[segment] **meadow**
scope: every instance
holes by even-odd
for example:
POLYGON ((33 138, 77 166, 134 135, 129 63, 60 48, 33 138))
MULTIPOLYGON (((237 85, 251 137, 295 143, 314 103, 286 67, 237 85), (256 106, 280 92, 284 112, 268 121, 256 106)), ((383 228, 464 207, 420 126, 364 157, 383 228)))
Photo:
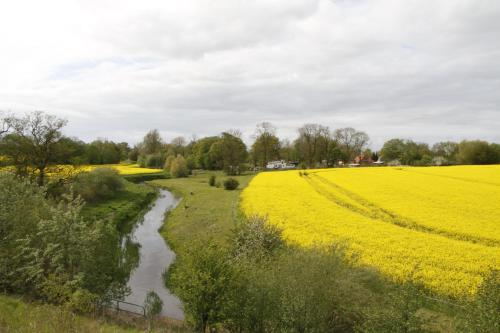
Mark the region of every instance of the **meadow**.
POLYGON ((455 297, 473 295, 487 272, 500 267, 500 166, 492 166, 427 167, 328 169, 301 171, 268 172, 257 175, 242 193, 241 207, 247 216, 256 215, 267 216, 269 222, 282 228, 285 239, 289 242, 306 248, 336 242, 348 243, 349 251, 358 257, 358 264, 376 268, 385 276, 396 281, 414 281, 439 294, 455 297))

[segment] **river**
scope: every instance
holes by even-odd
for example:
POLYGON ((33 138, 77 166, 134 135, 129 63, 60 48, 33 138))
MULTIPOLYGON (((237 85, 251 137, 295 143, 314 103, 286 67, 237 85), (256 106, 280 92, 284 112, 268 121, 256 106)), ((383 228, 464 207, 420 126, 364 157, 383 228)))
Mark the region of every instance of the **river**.
POLYGON ((132 240, 140 245, 140 259, 138 267, 131 274, 128 285, 131 289, 131 294, 125 298, 126 302, 142 305, 149 290, 155 291, 163 301, 163 306, 162 315, 181 320, 185 319, 181 301, 165 287, 162 275, 165 270, 172 264, 175 259, 175 253, 169 248, 164 239, 158 231, 163 224, 165 213, 176 207, 179 201, 168 191, 161 189, 158 197, 149 211, 144 215, 143 222, 138 224, 134 230, 132 236, 132 240))

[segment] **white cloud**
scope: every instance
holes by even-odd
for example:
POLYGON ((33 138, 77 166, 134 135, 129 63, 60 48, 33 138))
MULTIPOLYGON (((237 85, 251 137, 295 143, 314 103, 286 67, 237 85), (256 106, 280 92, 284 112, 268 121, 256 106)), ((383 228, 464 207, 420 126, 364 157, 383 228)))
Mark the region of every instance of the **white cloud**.
POLYGON ((159 128, 167 139, 179 135, 212 135, 229 128, 241 128, 248 139, 257 122, 272 121, 278 128, 281 135, 293 138, 296 128, 307 122, 318 122, 332 127, 351 126, 368 131, 376 148, 387 138, 401 136, 430 142, 443 139, 479 138, 500 141, 500 45, 497 41, 500 30, 500 3, 496 1, 420 1, 361 1, 294 0, 266 1, 201 0, 197 1, 29 1, 18 0, 0 3, 0 108, 18 112, 44 110, 70 119, 68 132, 87 140, 98 137, 135 142, 150 128, 159 128))

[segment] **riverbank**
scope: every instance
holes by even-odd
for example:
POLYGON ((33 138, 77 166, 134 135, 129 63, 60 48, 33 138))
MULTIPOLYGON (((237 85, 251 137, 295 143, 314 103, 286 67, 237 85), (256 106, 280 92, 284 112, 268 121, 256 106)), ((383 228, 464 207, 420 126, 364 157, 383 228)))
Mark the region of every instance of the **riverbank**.
POLYGON ((156 198, 157 190, 153 187, 142 184, 137 184, 124 179, 124 189, 115 196, 101 202, 93 203, 87 203, 82 210, 82 216, 88 220, 107 220, 112 222, 120 233, 125 235, 131 232, 138 219, 149 206, 152 201, 156 198))
POLYGON ((227 239, 235 225, 235 221, 239 214, 239 197, 241 192, 255 175, 251 174, 232 177, 240 182, 239 188, 233 191, 227 191, 222 187, 209 186, 208 181, 211 175, 216 175, 216 181, 221 183, 228 177, 221 172, 214 172, 206 171, 187 178, 182 178, 159 180, 152 181, 151 183, 160 187, 166 188, 182 200, 178 207, 168 214, 168 219, 161 229, 161 234, 180 257, 183 251, 191 242, 212 239, 222 245, 226 243, 227 239))
POLYGON ((138 267, 133 271, 128 282, 128 286, 131 290, 131 294, 126 297, 124 301, 135 304, 142 305, 148 292, 153 289, 163 302, 162 315, 179 320, 184 320, 184 315, 180 300, 167 289, 163 282, 163 274, 175 260, 175 254, 168 246, 158 231, 163 224, 164 217, 169 211, 177 206, 179 200, 175 198, 173 194, 161 188, 156 200, 133 231, 131 238, 134 243, 138 244, 140 256, 138 267))

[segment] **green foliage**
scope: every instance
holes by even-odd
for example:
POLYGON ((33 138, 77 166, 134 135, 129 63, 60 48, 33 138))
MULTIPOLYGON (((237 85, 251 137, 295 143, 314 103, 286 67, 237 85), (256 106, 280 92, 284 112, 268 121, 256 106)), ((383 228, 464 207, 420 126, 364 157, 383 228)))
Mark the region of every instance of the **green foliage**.
POLYGON ((228 178, 224 180, 223 184, 225 189, 228 190, 234 190, 238 188, 239 184, 239 183, 236 179, 232 178, 228 178))
POLYGON ((84 220, 80 214, 83 204, 82 199, 65 196, 55 204, 45 198, 44 189, 19 180, 8 174, 0 174, 0 230, 2 242, 0 249, 0 289, 14 293, 27 294, 59 304, 71 302, 74 291, 85 290, 92 294, 102 296, 109 292, 111 283, 125 284, 129 268, 124 267, 120 244, 120 238, 116 228, 112 225, 97 221, 90 223, 84 220))
POLYGON ((199 140, 194 144, 193 149, 193 156, 196 168, 199 168, 207 170, 214 170, 218 168, 218 164, 215 158, 215 154, 211 154, 210 151, 213 144, 217 142, 220 138, 216 137, 206 137, 199 140))
POLYGON ((127 143, 116 143, 112 141, 106 140, 102 140, 98 139, 90 143, 86 148, 86 155, 88 163, 93 164, 114 164, 126 159, 128 154, 129 148, 127 143))
POLYGON ((381 150, 381 156, 384 161, 394 164, 399 164, 392 161, 397 161, 402 164, 409 165, 430 165, 432 162, 432 158, 433 154, 427 144, 423 143, 417 143, 410 140, 392 139, 384 143, 385 144, 381 150))
POLYGON ((234 175, 241 174, 242 170, 242 166, 246 161, 248 155, 245 144, 243 142, 238 136, 225 132, 221 134, 220 140, 216 143, 212 145, 211 150, 212 155, 218 159, 222 162, 222 167, 226 174, 230 175, 234 175))
POLYGON ((209 178, 208 182, 209 186, 215 186, 216 181, 216 177, 215 175, 211 175, 209 178))
POLYGON ((74 180, 73 188, 76 194, 80 195, 86 202, 97 202, 107 198, 110 198, 114 196, 123 189, 124 186, 123 181, 116 170, 106 167, 98 167, 89 172, 84 172, 77 175, 74 180))
MULTIPOLYGON (((140 184, 134 184, 128 181, 124 180, 124 189, 116 194, 116 196, 107 199, 103 201, 87 203, 82 210, 83 217, 89 221, 104 220, 111 224, 119 233, 123 235, 130 232, 139 215, 152 201, 156 196, 156 191, 153 187, 140 184)), ((148 176, 152 176, 150 173, 148 176)))
POLYGON ((154 153, 156 154, 152 154, 146 155, 145 163, 145 167, 150 168, 162 168, 165 163, 165 157, 163 154, 159 153, 154 153))
POLYGON ((389 332, 399 333, 424 332, 422 328, 423 322, 419 315, 419 311, 422 307, 422 300, 419 286, 406 282, 388 292, 386 296, 387 305, 381 302, 381 306, 371 309, 371 312, 365 313, 365 319, 356 328, 356 332, 370 333, 389 332))
POLYGON ((173 155, 168 155, 166 158, 165 163, 163 167, 165 170, 170 171, 172 164, 176 157, 173 155))
POLYGON ((155 129, 150 131, 144 136, 143 140, 139 146, 139 150, 141 155, 147 155, 160 153, 161 150, 164 143, 157 129, 155 129))
POLYGON ((167 283, 174 288, 174 292, 183 300, 184 308, 189 320, 197 331, 204 332, 208 329, 214 328, 217 323, 221 322, 224 318, 224 309, 231 301, 230 296, 235 280, 236 272, 229 262, 227 254, 216 243, 210 242, 206 244, 202 243, 193 244, 188 252, 175 267, 175 273, 167 275, 167 283))
POLYGON ((159 170, 159 172, 157 173, 151 173, 137 174, 125 175, 121 176, 126 180, 133 183, 141 183, 158 179, 168 179, 170 176, 167 172, 159 170))
POLYGON ((172 177, 176 178, 187 177, 189 174, 189 169, 188 169, 186 161, 182 155, 178 155, 172 162, 170 169, 170 173, 172 177))
POLYGON ((58 151, 58 144, 62 137, 61 129, 66 125, 66 121, 57 117, 40 112, 34 112, 22 118, 17 118, 13 117, 8 121, 13 132, 7 135, 2 139, 0 147, 0 154, 7 156, 14 165, 19 176, 27 176, 31 173, 36 179, 39 186, 44 186, 47 170, 50 165, 57 163, 58 151), (36 175, 32 172, 36 170, 36 175))
POLYGON ((257 260, 268 257, 285 246, 284 242, 282 238, 282 231, 274 225, 267 223, 267 220, 258 216, 255 216, 250 218, 241 220, 235 229, 233 239, 234 243, 232 247, 234 251, 232 256, 239 258, 243 257, 249 259, 257 260))
POLYGON ((500 331, 500 272, 495 270, 485 277, 483 283, 480 287, 474 299, 466 304, 466 308, 460 321, 458 326, 459 332, 470 333, 495 333, 500 331))
POLYGON ((500 163, 500 154, 496 144, 489 144, 488 142, 479 140, 473 141, 467 141, 463 140, 458 146, 458 158, 459 163, 464 164, 489 164, 500 163))
POLYGON ((152 318, 157 316, 161 313, 163 306, 163 302, 158 295, 154 291, 150 290, 147 294, 144 302, 144 306, 146 314, 147 317, 152 318))
POLYGON ((255 141, 252 146, 251 153, 254 163, 259 166, 263 168, 267 165, 268 162, 274 160, 278 159, 280 151, 280 143, 279 139, 276 135, 276 128, 269 123, 264 122, 256 126, 255 141))

